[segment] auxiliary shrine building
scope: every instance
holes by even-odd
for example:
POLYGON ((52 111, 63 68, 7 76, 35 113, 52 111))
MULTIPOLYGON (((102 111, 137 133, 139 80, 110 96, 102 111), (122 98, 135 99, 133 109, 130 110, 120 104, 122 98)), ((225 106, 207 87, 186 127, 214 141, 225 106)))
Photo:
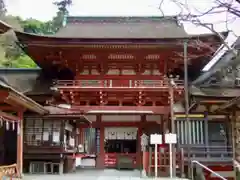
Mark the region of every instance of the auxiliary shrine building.
MULTIPOLYGON (((1 80, 45 110, 39 113, 25 107, 23 124, 22 147, 23 155, 19 159, 23 165, 23 171, 33 173, 47 173, 68 172, 72 170, 77 158, 81 158, 81 166, 85 167, 106 168, 121 168, 121 164, 126 164, 131 168, 144 168, 150 176, 154 169, 151 144, 147 146, 145 160, 141 148, 141 138, 142 134, 164 133, 169 132, 177 133, 178 141, 174 153, 174 162, 177 168, 176 172, 179 177, 187 171, 187 157, 196 157, 200 161, 208 157, 207 165, 214 164, 218 166, 221 158, 225 158, 220 153, 213 157, 208 156, 210 150, 206 145, 209 141, 208 137, 218 136, 219 132, 206 129, 208 120, 206 112, 200 112, 191 115, 191 130, 187 131, 184 106, 184 57, 187 63, 189 84, 199 76, 203 67, 208 63, 211 57, 220 46, 221 42, 218 36, 212 34, 198 35, 193 36, 186 33, 182 25, 177 22, 177 17, 67 17, 66 24, 59 32, 52 36, 44 36, 15 31, 17 42, 24 52, 32 58, 40 69, 0 69, 1 80), (189 137, 191 135, 191 148, 186 148, 189 137), (194 148, 196 153, 192 153, 194 148)), ((163 144, 159 149, 159 174, 166 175, 169 169, 168 148, 163 144)), ((223 143, 217 138, 218 145, 226 149, 231 145, 231 137, 227 137, 223 143)), ((232 154, 224 160, 223 165, 232 167, 232 154)), ((3 33, 12 28, 2 22, 1 27, 3 33)), ((224 37, 228 33, 223 33, 224 37)))

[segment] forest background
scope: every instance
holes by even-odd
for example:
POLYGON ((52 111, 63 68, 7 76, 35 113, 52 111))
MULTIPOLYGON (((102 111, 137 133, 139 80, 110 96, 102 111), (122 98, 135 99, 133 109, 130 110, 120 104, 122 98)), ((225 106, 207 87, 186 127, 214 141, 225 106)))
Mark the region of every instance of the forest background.
MULTIPOLYGON (((40 21, 32 18, 23 20, 22 18, 17 16, 7 15, 7 10, 3 0, 0 0, 0 19, 8 24, 17 30, 22 31, 29 33, 33 33, 41 35, 47 35, 56 33, 63 24, 64 18, 68 13, 68 6, 72 5, 72 0, 61 0, 54 2, 58 9, 56 15, 52 20, 45 22, 40 21)), ((10 31, 0 36, 0 67, 11 68, 36 68, 37 66, 31 58, 24 53, 21 49, 16 43, 16 38, 13 32, 10 31)))

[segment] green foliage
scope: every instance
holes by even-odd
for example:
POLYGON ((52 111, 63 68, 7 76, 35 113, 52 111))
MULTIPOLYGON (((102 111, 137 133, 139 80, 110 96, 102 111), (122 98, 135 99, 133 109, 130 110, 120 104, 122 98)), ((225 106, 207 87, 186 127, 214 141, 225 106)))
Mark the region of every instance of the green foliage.
POLYGON ((52 22, 50 21, 46 22, 42 22, 38 20, 34 19, 28 19, 26 20, 22 20, 20 21, 24 32, 38 34, 43 34, 41 35, 47 34, 51 34, 53 33, 52 28, 52 22))
POLYGON ((0 66, 4 67, 13 68, 36 68, 37 66, 31 58, 25 54, 23 54, 21 55, 15 59, 5 59, 5 61, 2 61, 0 65, 0 66))
MULTIPOLYGON (((69 14, 68 9, 69 6, 72 5, 72 0, 60 0, 53 3, 58 7, 58 11, 55 17, 50 21, 46 22, 42 22, 38 20, 32 18, 24 20, 17 16, 9 16, 11 15, 6 16, 6 10, 5 5, 3 0, 0 0, 0 19, 7 23, 16 29, 20 31, 42 35, 54 34, 62 27, 65 17, 69 14)), ((16 44, 16 38, 13 32, 10 31, 0 36, 0 67, 23 68, 33 68, 37 67, 33 60, 23 52, 21 48, 16 44)))

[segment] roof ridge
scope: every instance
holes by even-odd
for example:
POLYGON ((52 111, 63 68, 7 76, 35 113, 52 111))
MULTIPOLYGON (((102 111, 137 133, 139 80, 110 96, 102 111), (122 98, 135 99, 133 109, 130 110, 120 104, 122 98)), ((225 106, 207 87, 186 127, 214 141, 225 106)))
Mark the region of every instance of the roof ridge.
POLYGON ((178 22, 177 16, 67 16, 66 19, 67 23, 86 22, 118 22, 116 23, 123 22, 139 22, 146 21, 153 22, 157 22, 165 20, 171 20, 175 22, 178 22))

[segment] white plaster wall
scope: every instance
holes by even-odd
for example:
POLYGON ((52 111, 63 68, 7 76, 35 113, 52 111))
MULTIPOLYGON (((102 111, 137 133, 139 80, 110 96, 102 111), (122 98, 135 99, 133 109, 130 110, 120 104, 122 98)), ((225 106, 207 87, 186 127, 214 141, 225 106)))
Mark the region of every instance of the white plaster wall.
POLYGON ((91 74, 95 75, 99 75, 99 73, 96 69, 92 69, 91 74))
POLYGON ((141 116, 139 115, 102 115, 102 121, 109 122, 114 122, 118 121, 123 122, 133 122, 131 121, 137 122, 141 121, 141 116))
POLYGON ((128 69, 130 70, 126 69, 123 69, 122 72, 123 75, 135 75, 136 74, 134 70, 128 69))
POLYGON ((162 74, 158 71, 160 70, 153 70, 153 75, 160 75, 162 74))
POLYGON ((108 75, 119 75, 120 73, 119 69, 110 69, 107 74, 108 75))
POLYGON ((96 119, 96 115, 86 115, 86 118, 91 122, 95 122, 97 118, 96 119))
POLYGON ((85 70, 79 74, 84 75, 88 75, 89 73, 89 71, 87 70, 85 70))
POLYGON ((144 75, 150 75, 151 73, 151 71, 149 70, 145 70, 143 74, 144 75))
POLYGON ((150 122, 155 121, 159 121, 160 122, 162 120, 161 115, 146 115, 146 121, 152 121, 150 122))

